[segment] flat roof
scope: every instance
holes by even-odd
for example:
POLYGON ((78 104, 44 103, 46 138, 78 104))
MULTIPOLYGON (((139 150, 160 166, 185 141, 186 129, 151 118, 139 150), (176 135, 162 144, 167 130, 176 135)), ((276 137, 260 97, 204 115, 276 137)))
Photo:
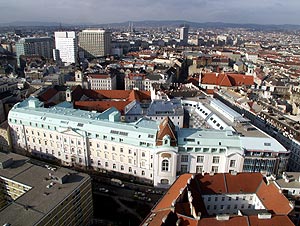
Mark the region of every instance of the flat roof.
POLYGON ((5 223, 9 223, 12 225, 34 225, 58 205, 77 188, 90 179, 90 177, 86 174, 76 172, 65 168, 55 167, 57 171, 52 171, 45 167, 45 163, 38 161, 30 161, 29 158, 11 153, 8 154, 0 153, 0 156, 5 156, 13 159, 14 163, 6 169, 0 169, 0 176, 31 187, 31 189, 21 196, 0 210, 0 225, 4 225, 5 223), (53 175, 60 174, 69 174, 66 183, 60 184, 50 179, 49 172, 53 175), (52 182, 54 182, 53 186, 46 188, 52 182))

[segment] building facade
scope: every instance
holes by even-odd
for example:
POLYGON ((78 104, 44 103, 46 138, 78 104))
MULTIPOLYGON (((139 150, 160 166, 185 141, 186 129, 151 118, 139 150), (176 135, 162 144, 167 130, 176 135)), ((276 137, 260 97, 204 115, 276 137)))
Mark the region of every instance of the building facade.
POLYGON ((116 76, 107 74, 89 74, 87 77, 88 84, 90 89, 95 90, 116 90, 117 86, 117 83, 116 76))
POLYGON ((110 54, 111 52, 111 34, 109 31, 100 29, 91 29, 89 30, 84 30, 78 34, 78 42, 80 50, 81 51, 83 51, 84 55, 84 57, 89 58, 93 58, 106 56, 110 54))
POLYGON ((125 90, 133 90, 131 89, 150 91, 152 88, 152 84, 157 83, 166 83, 167 79, 168 79, 167 76, 158 74, 148 74, 148 75, 140 73, 131 73, 127 75, 126 75, 124 80, 125 84, 125 90))
POLYGON ((17 62, 19 67, 20 65, 20 56, 22 55, 27 56, 31 56, 35 55, 42 56, 48 59, 52 58, 53 56, 54 42, 53 38, 49 37, 41 37, 39 38, 23 38, 19 40, 20 41, 16 43, 16 48, 17 62))
POLYGON ((77 37, 75 31, 57 31, 59 32, 55 32, 55 49, 53 50, 54 56, 54 60, 60 60, 64 63, 68 64, 77 63, 78 45, 77 37), (56 58, 59 57, 59 59, 56 58))
POLYGON ((30 98, 20 103, 16 104, 10 112, 8 121, 11 128, 12 142, 15 148, 41 158, 58 159, 65 165, 76 165, 119 172, 127 174, 158 186, 168 186, 174 182, 178 174, 189 172, 239 172, 243 171, 245 153, 247 148, 238 134, 228 130, 214 130, 177 128, 168 117, 160 122, 145 119, 141 119, 133 123, 120 123, 120 113, 113 108, 101 113, 97 113, 73 109, 71 103, 64 102, 51 108, 44 108, 43 103, 34 98, 30 98))

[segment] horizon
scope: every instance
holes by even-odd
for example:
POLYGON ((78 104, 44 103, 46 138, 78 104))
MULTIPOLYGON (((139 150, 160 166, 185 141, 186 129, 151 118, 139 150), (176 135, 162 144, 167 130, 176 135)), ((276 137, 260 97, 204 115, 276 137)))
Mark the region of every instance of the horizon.
MULTIPOLYGON (((149 22, 168 23, 168 22, 173 23, 177 23, 175 22, 181 23, 183 22, 195 24, 218 24, 231 25, 229 24, 236 25, 248 25, 269 26, 283 26, 287 25, 294 26, 300 26, 300 22, 292 24, 292 23, 273 24, 257 23, 228 22, 216 21, 203 21, 205 22, 192 21, 181 19, 164 19, 160 20, 151 19, 147 20, 132 20, 120 21, 104 23, 85 23, 81 22, 75 23, 69 23, 58 21, 38 21, 30 20, 18 21, 4 22, 0 22, 0 26, 26 26, 28 25, 21 25, 23 24, 54 24, 52 25, 45 25, 48 26, 55 26, 59 25, 68 26, 92 26, 116 24, 135 23, 145 23, 149 22)), ((32 25, 35 26, 37 25, 32 25)))
POLYGON ((300 7, 300 2, 296 0, 288 0, 284 3, 279 0, 253 0, 250 2, 242 2, 238 0, 191 0, 187 3, 180 0, 154 0, 150 2, 145 0, 115 0, 99 2, 95 0, 78 0, 74 1, 68 0, 54 0, 50 2, 43 0, 39 2, 31 0, 25 0, 21 2, 17 0, 12 1, 2 2, 0 12, 0 19, 1 23, 28 22, 42 21, 42 23, 86 24, 100 24, 121 23, 127 21, 146 21, 153 20, 160 21, 165 20, 170 21, 177 20, 192 21, 198 23, 214 23, 219 22, 223 23, 244 24, 277 25, 282 25, 286 24, 295 25, 299 25, 300 21, 300 17, 298 10, 300 7))

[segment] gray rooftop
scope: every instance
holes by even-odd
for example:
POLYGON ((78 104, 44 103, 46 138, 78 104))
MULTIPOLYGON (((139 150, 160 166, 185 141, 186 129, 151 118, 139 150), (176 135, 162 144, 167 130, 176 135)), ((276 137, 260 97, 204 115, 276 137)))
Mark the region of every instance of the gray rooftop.
POLYGON ((0 158, 14 158, 14 163, 6 169, 0 169, 0 176, 31 187, 31 189, 21 196, 0 210, 0 225, 4 225, 5 223, 9 223, 13 226, 34 225, 46 215, 49 211, 58 205, 69 195, 82 184, 89 180, 89 176, 85 174, 76 172, 65 168, 56 168, 55 172, 46 168, 43 162, 35 161, 35 164, 26 157, 10 153, 8 154, 0 153, 0 158), (60 184, 50 178, 49 173, 59 176, 68 174, 68 178, 65 184, 60 184), (46 187, 51 183, 49 182, 54 182, 53 186, 49 188, 46 187))

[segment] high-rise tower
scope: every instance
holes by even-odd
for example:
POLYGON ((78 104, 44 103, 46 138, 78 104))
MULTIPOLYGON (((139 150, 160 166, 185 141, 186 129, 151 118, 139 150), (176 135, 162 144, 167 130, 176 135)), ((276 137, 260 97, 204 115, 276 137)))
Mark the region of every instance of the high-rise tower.
POLYGON ((55 48, 57 48, 53 51, 56 52, 54 56, 55 60, 59 60, 55 58, 59 55, 60 58, 62 62, 67 64, 76 63, 77 59, 77 51, 78 53, 77 40, 76 33, 73 31, 57 31, 59 32, 55 32, 55 48), (58 55, 57 53, 58 51, 59 53, 58 55))
POLYGON ((110 54, 111 50, 111 32, 101 29, 89 29, 87 30, 83 30, 83 31, 79 33, 79 45, 80 51, 84 51, 84 57, 88 58, 92 58, 105 56, 110 54))

